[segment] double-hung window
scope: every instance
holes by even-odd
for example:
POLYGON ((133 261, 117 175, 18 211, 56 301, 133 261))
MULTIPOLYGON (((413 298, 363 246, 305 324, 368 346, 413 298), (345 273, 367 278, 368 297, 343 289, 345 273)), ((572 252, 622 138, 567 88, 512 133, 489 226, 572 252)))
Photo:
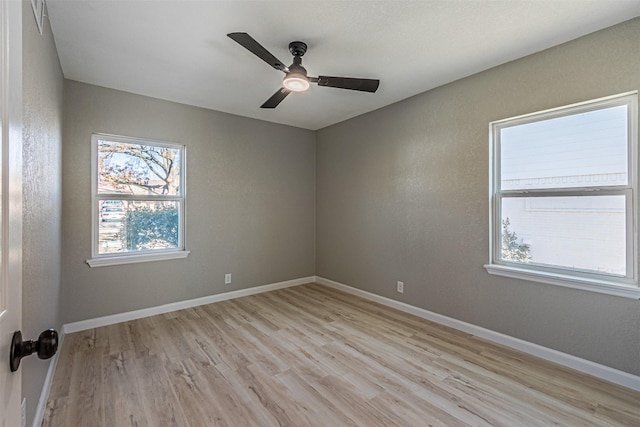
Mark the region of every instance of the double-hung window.
POLYGON ((91 267, 187 257, 188 253, 185 249, 185 146, 177 144, 111 135, 93 134, 92 139, 92 155, 93 159, 92 174, 92 258, 87 261, 91 267))
POLYGON ((638 283, 638 175, 637 93, 628 93, 592 101, 494 122, 490 124, 491 142, 491 237, 490 263, 486 267, 489 273, 635 298, 640 298, 638 283))

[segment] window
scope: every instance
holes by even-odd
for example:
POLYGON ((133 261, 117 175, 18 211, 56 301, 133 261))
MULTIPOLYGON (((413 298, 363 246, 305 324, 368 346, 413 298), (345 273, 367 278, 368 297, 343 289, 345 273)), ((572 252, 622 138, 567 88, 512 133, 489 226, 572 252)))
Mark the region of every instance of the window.
POLYGON ((187 257, 188 253, 185 249, 185 147, 181 145, 117 136, 94 134, 92 138, 93 169, 92 186, 92 219, 93 223, 92 258, 87 261, 91 267, 187 257))
POLYGON ((491 123, 491 259, 486 268, 489 273, 584 289, 640 299, 638 284, 637 188, 637 93, 630 93, 491 123))

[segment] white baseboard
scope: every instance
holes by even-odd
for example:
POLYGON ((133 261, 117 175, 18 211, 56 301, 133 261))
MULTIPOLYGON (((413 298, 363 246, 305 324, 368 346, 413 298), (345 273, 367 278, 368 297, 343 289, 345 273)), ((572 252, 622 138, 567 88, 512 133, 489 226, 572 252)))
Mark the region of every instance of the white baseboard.
POLYGON ((243 289, 192 299, 138 310, 74 322, 65 324, 64 329, 65 333, 72 333, 95 328, 147 317, 155 315, 222 301, 241 297, 299 285, 314 282, 315 276, 302 278, 243 289))
POLYGON ((32 426, 35 427, 39 427, 42 425, 45 413, 46 407, 59 357, 61 353, 62 347, 65 335, 64 325, 59 334, 59 339, 57 352, 50 361, 43 385, 41 393, 36 410, 32 426))
POLYGON ((593 376, 640 392, 640 376, 638 376, 552 349, 513 337, 462 321, 435 313, 421 308, 365 291, 321 277, 317 276, 314 282, 330 287, 388 306, 399 310, 479 337, 526 353, 593 376))

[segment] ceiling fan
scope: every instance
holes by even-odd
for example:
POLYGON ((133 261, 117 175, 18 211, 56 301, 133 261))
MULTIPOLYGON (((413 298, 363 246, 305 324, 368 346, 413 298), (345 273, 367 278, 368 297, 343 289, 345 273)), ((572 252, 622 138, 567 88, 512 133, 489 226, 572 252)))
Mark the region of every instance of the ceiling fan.
POLYGON ((292 92, 301 92, 306 90, 310 87, 310 83, 316 83, 320 86, 324 86, 375 93, 379 85, 379 79, 370 79, 326 76, 312 77, 307 76, 307 71, 302 65, 302 56, 307 52, 307 45, 300 41, 294 41, 289 44, 289 50, 293 56, 293 63, 287 67, 247 33, 240 32, 228 33, 229 37, 264 61, 272 67, 285 73, 282 87, 263 104, 260 108, 274 108, 288 95, 292 92))

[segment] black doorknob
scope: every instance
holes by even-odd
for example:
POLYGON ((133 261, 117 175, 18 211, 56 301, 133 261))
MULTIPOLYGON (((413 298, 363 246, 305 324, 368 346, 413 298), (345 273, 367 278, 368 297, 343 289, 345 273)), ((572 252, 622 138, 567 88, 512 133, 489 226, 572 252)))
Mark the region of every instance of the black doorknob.
POLYGON ((53 329, 48 329, 41 333, 37 341, 29 340, 23 342, 21 331, 14 332, 10 349, 10 368, 12 372, 15 372, 19 367, 21 359, 36 352, 40 359, 47 359, 52 357, 56 353, 58 345, 58 333, 53 329))

